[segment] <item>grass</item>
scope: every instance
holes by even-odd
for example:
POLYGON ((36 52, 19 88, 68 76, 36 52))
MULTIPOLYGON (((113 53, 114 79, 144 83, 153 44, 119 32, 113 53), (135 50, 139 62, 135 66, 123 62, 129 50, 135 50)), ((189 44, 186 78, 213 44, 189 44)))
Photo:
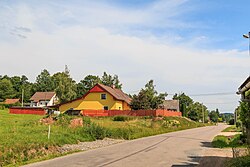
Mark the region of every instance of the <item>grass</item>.
POLYGON ((205 125, 180 117, 163 117, 159 118, 143 117, 137 117, 119 116, 118 118, 112 117, 100 117, 95 118, 83 117, 84 127, 70 128, 69 123, 73 117, 66 116, 58 117, 58 121, 51 125, 51 135, 49 140, 48 137, 48 125, 38 122, 44 116, 32 115, 21 115, 9 114, 7 110, 0 110, 0 166, 16 166, 43 159, 45 159, 62 155, 57 148, 65 144, 74 144, 80 141, 92 141, 98 139, 102 139, 106 137, 115 138, 132 139, 164 133, 198 127, 205 125))
POLYGON ((249 167, 250 165, 250 155, 246 155, 246 156, 230 159, 230 160, 226 162, 225 166, 228 167, 249 167))
POLYGON ((223 130, 222 132, 240 132, 243 130, 240 128, 238 128, 234 125, 231 126, 223 130))
POLYGON ((235 147, 244 147, 247 145, 242 142, 242 135, 240 134, 236 134, 238 135, 231 136, 227 136, 219 135, 214 138, 212 142, 212 146, 216 148, 220 148, 235 147))

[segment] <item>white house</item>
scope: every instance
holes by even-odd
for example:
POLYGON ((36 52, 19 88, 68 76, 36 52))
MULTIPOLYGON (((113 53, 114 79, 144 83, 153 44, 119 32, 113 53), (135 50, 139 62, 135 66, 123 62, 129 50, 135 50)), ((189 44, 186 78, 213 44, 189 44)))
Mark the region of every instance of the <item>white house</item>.
POLYGON ((36 92, 30 99, 31 101, 31 105, 29 106, 34 107, 40 107, 51 106, 55 105, 58 101, 58 99, 55 92, 36 92))

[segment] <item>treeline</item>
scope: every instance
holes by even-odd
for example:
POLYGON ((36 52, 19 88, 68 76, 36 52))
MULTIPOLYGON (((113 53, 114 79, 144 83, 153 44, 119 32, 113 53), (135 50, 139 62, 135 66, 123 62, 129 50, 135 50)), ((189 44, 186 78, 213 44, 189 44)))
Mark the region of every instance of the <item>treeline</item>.
POLYGON ((177 92, 173 97, 173 99, 178 100, 179 100, 180 104, 180 111, 181 111, 183 116, 190 118, 191 120, 198 121, 203 121, 204 118, 204 122, 208 122, 209 120, 213 122, 230 122, 228 121, 232 119, 232 114, 226 114, 220 113, 218 109, 217 109, 210 111, 209 111, 205 105, 199 102, 196 102, 190 97, 184 93, 177 94, 177 92))
MULTIPOLYGON (((82 96, 92 88, 95 84, 99 83, 103 84, 107 86, 114 86, 118 89, 122 89, 122 84, 121 84, 117 75, 111 75, 104 72, 102 76, 92 75, 88 75, 78 82, 71 78, 69 70, 66 65, 64 72, 58 72, 52 75, 45 69, 37 76, 34 83, 29 82, 28 78, 24 75, 20 76, 16 76, 10 77, 6 75, 2 76, 0 74, 0 102, 8 98, 22 98, 22 92, 24 92, 24 102, 28 102, 32 95, 36 92, 47 92, 52 91, 56 92, 60 103, 69 101, 82 96)), ((195 121, 207 122, 210 120, 214 122, 221 122, 225 121, 228 122, 230 118, 226 115, 220 114, 218 109, 209 111, 205 105, 199 102, 196 102, 191 98, 184 93, 176 94, 172 98, 180 101, 180 110, 183 116, 187 117, 195 121)), ((145 86, 145 87, 140 90, 138 94, 129 95, 132 100, 130 105, 133 110, 148 109, 157 109, 162 104, 166 97, 168 93, 158 93, 155 88, 153 80, 150 80, 145 86)))
POLYGON ((88 75, 84 77, 81 81, 77 83, 74 79, 71 78, 68 67, 67 66, 63 72, 58 72, 52 75, 50 74, 48 70, 44 69, 36 78, 35 83, 29 82, 28 78, 24 75, 20 76, 16 76, 10 77, 6 75, 2 76, 0 74, 0 102, 6 99, 11 98, 17 98, 22 99, 22 91, 24 95, 23 102, 28 102, 32 95, 36 92, 44 92, 55 91, 60 101, 61 102, 65 102, 74 99, 83 95, 91 88, 97 83, 101 83, 108 86, 114 85, 117 88, 121 90, 122 86, 117 75, 111 75, 104 72, 101 77, 94 75, 88 75))

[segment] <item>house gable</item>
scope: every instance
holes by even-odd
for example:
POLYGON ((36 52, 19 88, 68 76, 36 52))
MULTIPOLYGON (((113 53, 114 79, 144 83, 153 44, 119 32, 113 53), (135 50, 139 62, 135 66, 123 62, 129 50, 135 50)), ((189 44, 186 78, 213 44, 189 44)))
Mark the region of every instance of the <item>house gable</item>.
POLYGON ((99 84, 97 84, 92 88, 83 96, 79 98, 66 103, 64 103, 59 106, 59 110, 61 111, 65 111, 69 109, 69 108, 73 108, 76 110, 90 109, 95 110, 109 109, 110 110, 119 110, 130 109, 129 104, 127 103, 130 99, 129 97, 120 90, 99 84), (104 97, 102 94, 106 94, 105 95, 105 98, 101 98, 104 97))

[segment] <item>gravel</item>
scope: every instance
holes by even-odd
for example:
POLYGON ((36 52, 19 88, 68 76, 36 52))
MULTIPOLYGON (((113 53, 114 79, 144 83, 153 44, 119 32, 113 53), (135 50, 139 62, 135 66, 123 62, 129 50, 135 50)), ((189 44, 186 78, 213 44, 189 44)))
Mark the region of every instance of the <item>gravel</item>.
POLYGON ((98 140, 90 142, 80 142, 77 144, 67 144, 59 148, 59 152, 61 153, 65 153, 73 151, 83 151, 99 148, 104 147, 115 144, 120 143, 125 141, 126 140, 118 139, 105 138, 102 140, 98 140))

